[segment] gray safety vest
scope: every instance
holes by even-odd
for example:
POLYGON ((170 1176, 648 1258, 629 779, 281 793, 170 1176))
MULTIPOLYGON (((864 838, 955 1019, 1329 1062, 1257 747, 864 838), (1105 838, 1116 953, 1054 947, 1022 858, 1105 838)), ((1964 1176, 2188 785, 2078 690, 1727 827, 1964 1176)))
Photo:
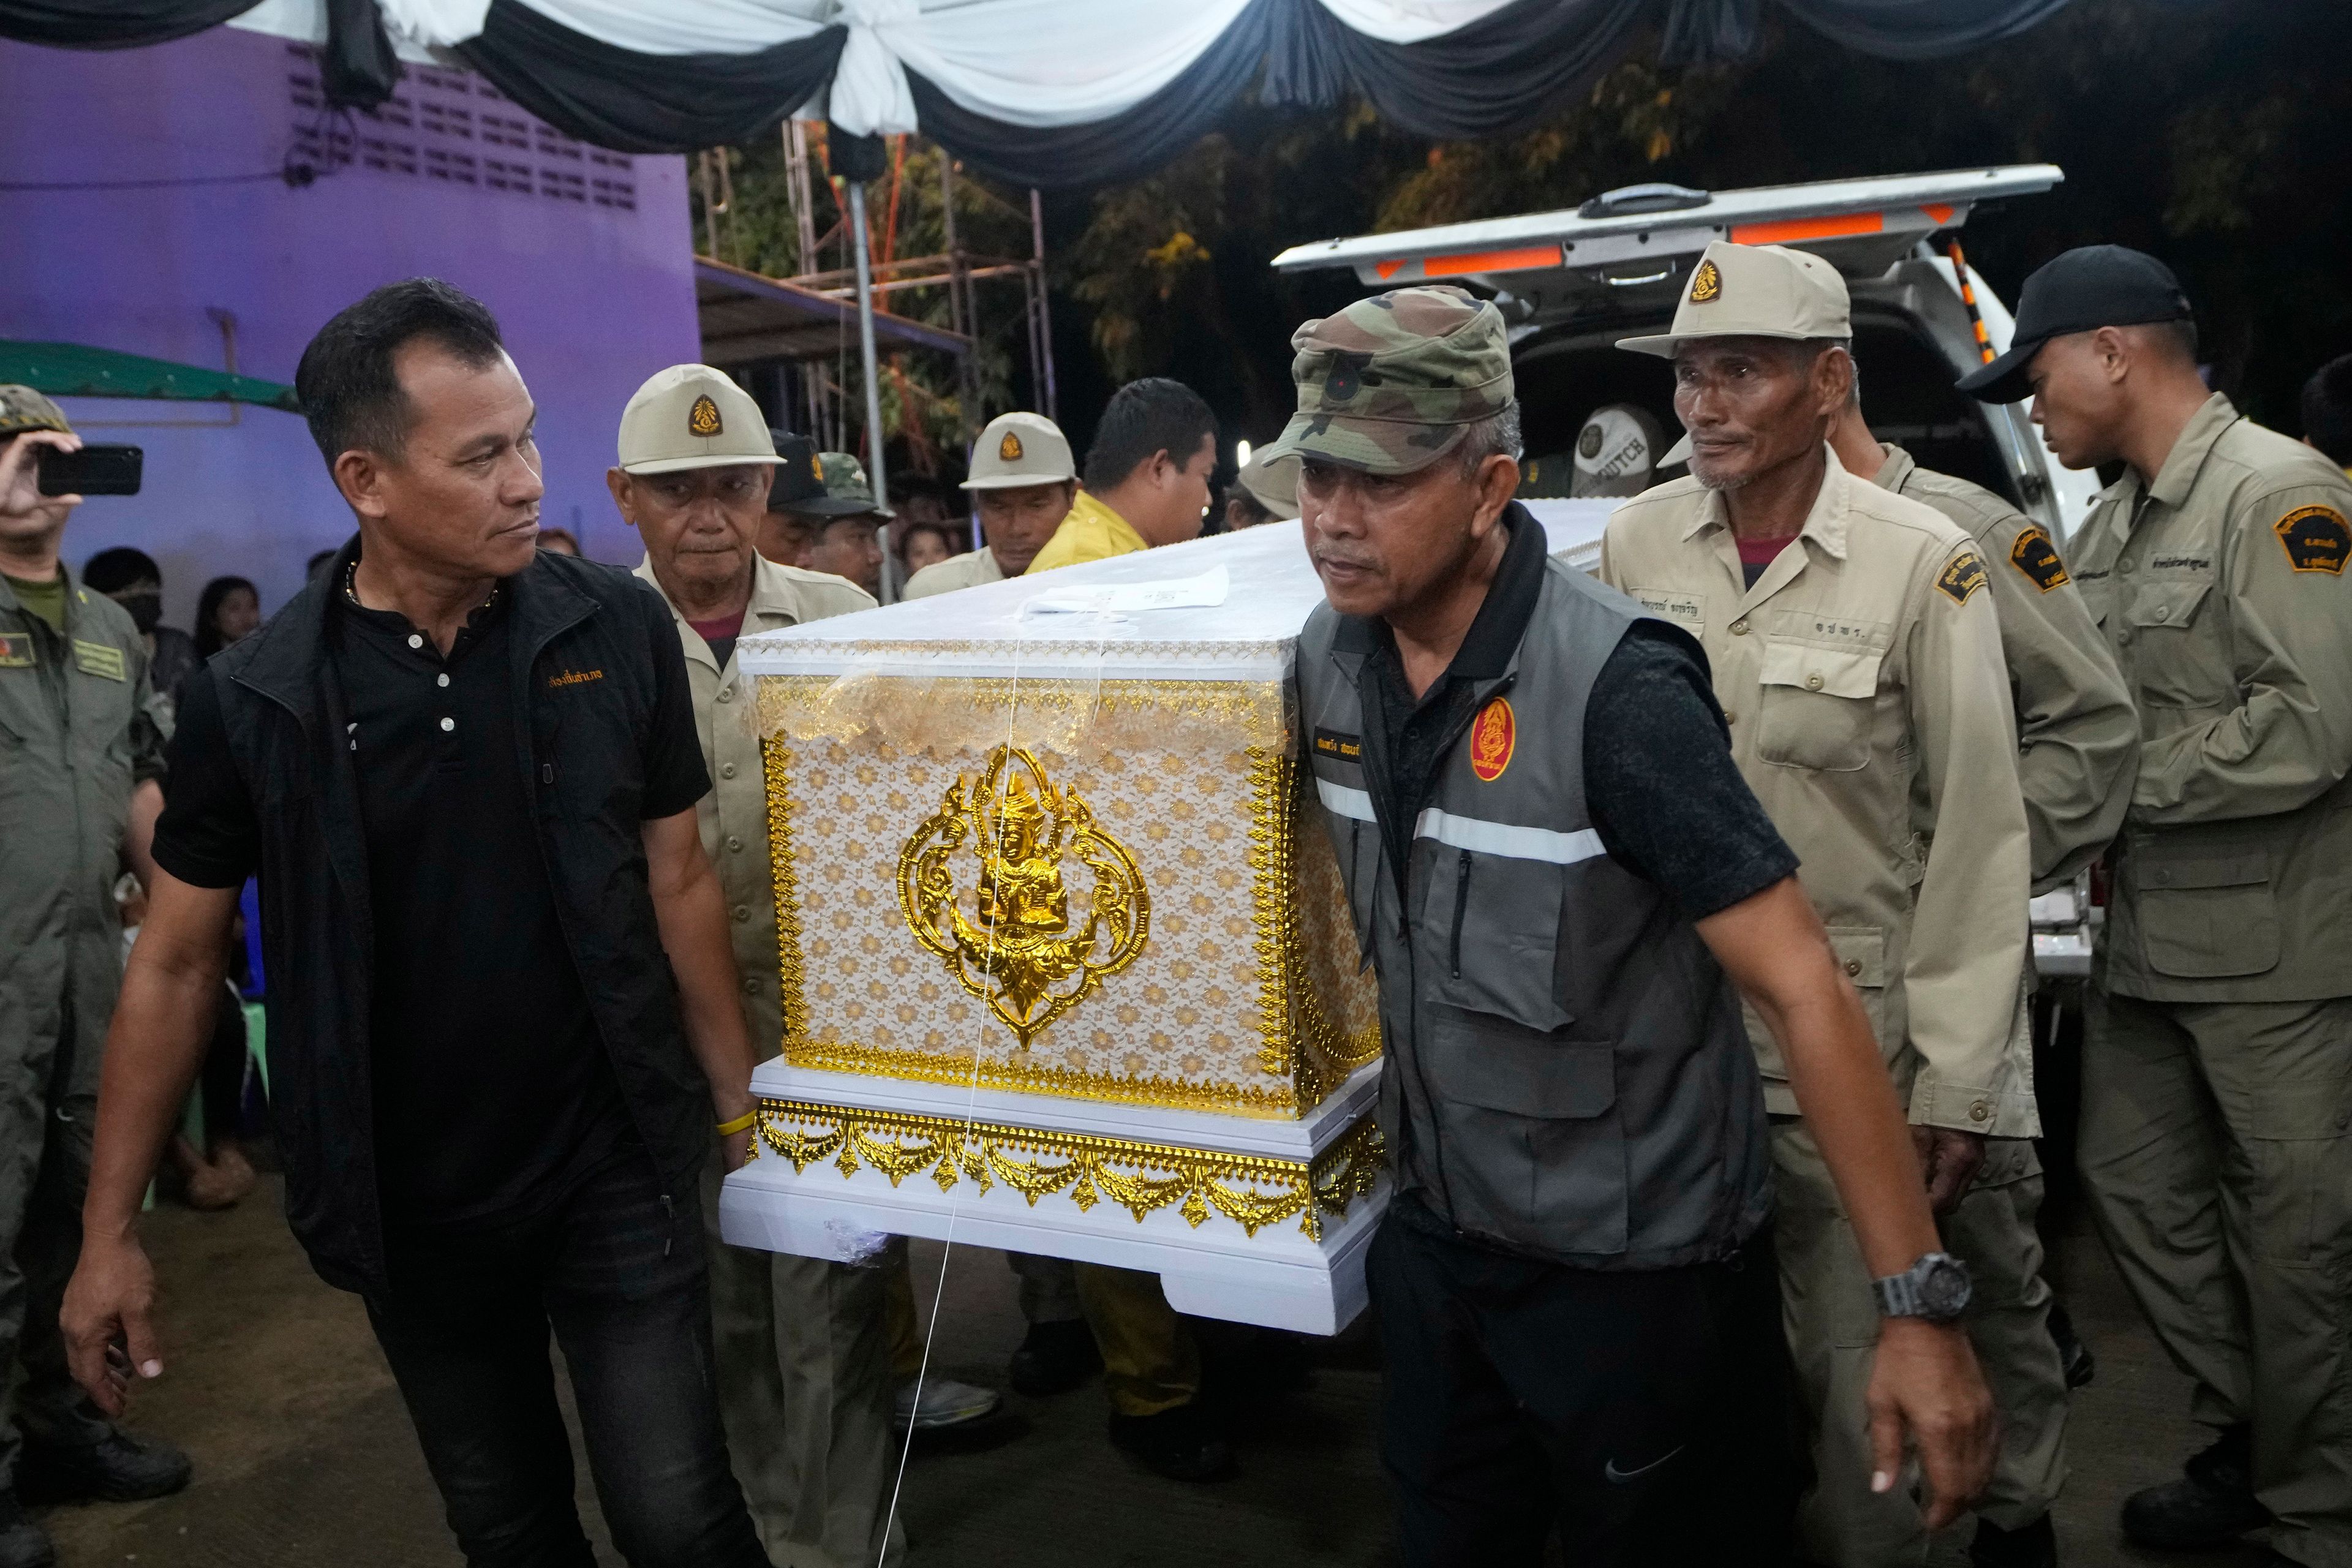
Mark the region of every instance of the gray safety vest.
POLYGON ((1574 569, 1549 561, 1529 625, 1504 676, 1482 686, 1462 731, 1448 738, 1433 791, 1416 822, 1402 885, 1389 862, 1363 767, 1365 654, 1335 647, 1343 622, 1327 605, 1311 616, 1297 649, 1304 751, 1348 887, 1364 956, 1377 965, 1386 1058, 1379 1110, 1399 1184, 1461 1232, 1576 1266, 1647 1269, 1725 1258, 1769 1215, 1766 1111, 1736 992, 1686 920, 1658 889, 1607 856, 1587 810, 1581 742, 1591 686, 1640 607, 1574 569), (1488 711, 1498 699, 1507 705, 1507 734, 1488 711))

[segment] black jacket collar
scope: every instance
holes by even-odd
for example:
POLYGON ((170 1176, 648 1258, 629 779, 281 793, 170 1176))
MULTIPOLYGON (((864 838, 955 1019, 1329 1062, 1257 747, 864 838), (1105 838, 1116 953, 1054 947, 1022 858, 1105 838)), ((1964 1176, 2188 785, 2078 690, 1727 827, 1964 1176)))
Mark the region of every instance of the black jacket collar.
MULTIPOLYGON (((328 677, 327 622, 362 545, 355 534, 329 565, 248 640, 254 645, 236 672, 238 679, 295 713, 307 728, 322 723, 340 724, 341 695, 328 677)), ((567 579, 571 571, 599 570, 541 552, 520 573, 501 582, 502 590, 509 594, 514 648, 523 668, 555 636, 595 611, 598 602, 567 579)))

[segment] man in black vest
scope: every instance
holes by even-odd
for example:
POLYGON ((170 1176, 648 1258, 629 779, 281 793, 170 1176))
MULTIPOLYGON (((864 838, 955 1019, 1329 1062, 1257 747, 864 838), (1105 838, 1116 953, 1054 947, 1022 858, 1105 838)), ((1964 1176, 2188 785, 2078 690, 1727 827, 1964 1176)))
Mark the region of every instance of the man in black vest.
POLYGON ((715 1148, 730 1169, 747 1157, 751 1061, 720 890, 698 842, 695 804, 709 789, 678 637, 659 595, 620 571, 535 549, 541 489, 532 402, 485 308, 441 282, 421 279, 383 288, 331 321, 303 353, 296 386, 359 536, 269 624, 213 661, 190 689, 173 744, 152 901, 108 1041, 80 1261, 63 1313, 76 1378, 110 1412, 121 1410, 131 1379, 159 1376, 152 1271, 135 1235, 142 1192, 204 1053, 237 889, 259 874, 273 1095, 290 1225, 323 1279, 361 1293, 470 1564, 589 1565, 547 1344, 562 1346, 595 1483, 616 1546, 636 1568, 766 1564, 725 1449, 716 1396, 698 1170, 715 1148))
POLYGON ((1388 1368, 1382 1455, 1400 1489, 1402 1556, 1407 1564, 1537 1564, 1555 1526, 1577 1563, 1772 1563, 1788 1528, 1786 1386, 1769 1226, 1771 1176, 1761 1090, 1739 1016, 1742 992, 1775 1033, 1872 1268, 1886 1318, 1872 1386, 1874 1487, 1905 1486, 1904 1434, 1915 1439, 1936 1526, 1956 1518, 1990 1473, 1991 1405, 1957 1319, 1969 1297, 1965 1268, 1940 1253, 1911 1141, 1861 1005, 1794 876, 1796 862, 1738 774, 1696 644, 1547 553, 1541 526, 1514 502, 1518 413, 1501 315, 1457 289, 1417 287, 1363 300, 1294 336, 1299 412, 1267 457, 1297 456, 1305 539, 1328 594, 1297 647, 1299 710, 1316 790, 1380 984, 1386 1063, 1380 1113, 1399 1190, 1369 1261, 1388 1368))

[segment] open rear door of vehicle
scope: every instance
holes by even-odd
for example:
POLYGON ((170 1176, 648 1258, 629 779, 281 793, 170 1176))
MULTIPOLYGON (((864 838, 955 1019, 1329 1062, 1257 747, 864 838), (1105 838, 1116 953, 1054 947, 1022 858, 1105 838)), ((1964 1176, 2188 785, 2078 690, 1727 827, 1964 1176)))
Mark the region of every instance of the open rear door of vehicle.
POLYGON ((1532 284, 1551 299, 1589 289, 1601 295, 1675 277, 1713 240, 1790 245, 1822 255, 1851 278, 1876 277, 1932 233, 1961 226, 1979 203, 2046 192, 2064 178, 2055 165, 2034 164, 1832 181, 1713 193, 1666 185, 1633 186, 1595 197, 1579 208, 1311 243, 1285 250, 1272 264, 1285 272, 1348 267, 1369 287, 1394 287, 1423 280, 1466 279, 1524 294, 1532 284))

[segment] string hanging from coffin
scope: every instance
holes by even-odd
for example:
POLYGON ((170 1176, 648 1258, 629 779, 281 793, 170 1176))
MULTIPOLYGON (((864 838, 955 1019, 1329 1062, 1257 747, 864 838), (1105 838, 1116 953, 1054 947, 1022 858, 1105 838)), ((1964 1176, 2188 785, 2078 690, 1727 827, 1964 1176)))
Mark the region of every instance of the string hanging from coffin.
POLYGON ((1027 1047, 1037 1035, 1137 956, 1150 935, 1150 895, 1132 855, 1095 819, 1076 789, 1057 789, 1029 749, 1000 744, 976 782, 959 774, 938 808, 908 838, 900 853, 897 878, 902 911, 914 936, 1027 1047), (1082 900, 1083 923, 1074 929, 1065 867, 1072 858, 1092 872, 1094 885, 1082 900), (966 915, 952 863, 966 847, 977 862, 972 916, 966 915))

